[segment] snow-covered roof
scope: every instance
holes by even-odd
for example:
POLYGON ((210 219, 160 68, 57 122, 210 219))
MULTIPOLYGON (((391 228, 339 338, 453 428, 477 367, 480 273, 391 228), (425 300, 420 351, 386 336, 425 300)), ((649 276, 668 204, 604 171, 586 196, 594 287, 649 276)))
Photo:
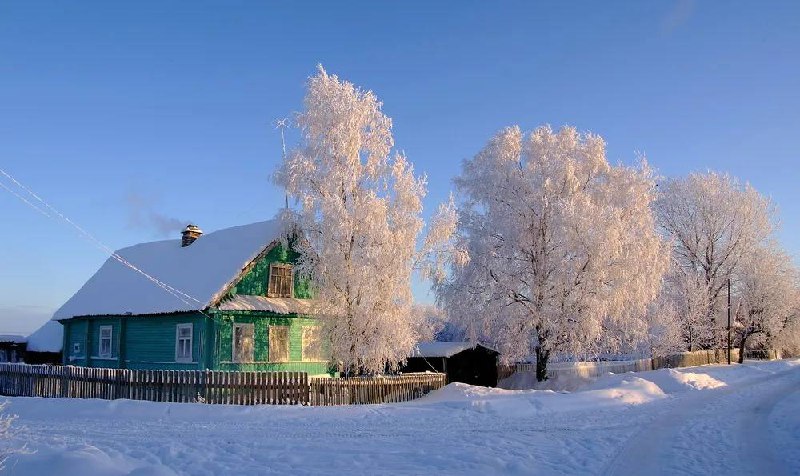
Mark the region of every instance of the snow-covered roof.
POLYGON ((214 303, 246 266, 271 244, 280 238, 282 227, 278 219, 219 230, 201 236, 189 246, 181 247, 181 239, 144 243, 121 249, 116 253, 130 263, 154 278, 193 298, 174 296, 143 275, 127 267, 111 257, 102 266, 83 286, 80 290, 55 312, 53 320, 67 319, 75 316, 98 315, 152 314, 202 310, 214 303))
POLYGON ((27 338, 21 335, 13 334, 0 334, 0 342, 21 343, 25 343, 27 338))
POLYGON ((237 295, 225 300, 219 304, 218 308, 225 311, 236 310, 244 310, 267 311, 282 314, 309 314, 311 303, 309 300, 293 298, 273 298, 261 296, 245 295, 237 295))
POLYGON ((63 344, 63 327, 59 322, 53 321, 48 321, 41 327, 28 336, 27 341, 27 351, 32 352, 61 352, 63 344))
POLYGON ((474 348, 480 345, 490 350, 494 350, 484 345, 468 342, 419 342, 412 353, 411 357, 423 357, 427 358, 440 357, 450 357, 465 350, 474 348))

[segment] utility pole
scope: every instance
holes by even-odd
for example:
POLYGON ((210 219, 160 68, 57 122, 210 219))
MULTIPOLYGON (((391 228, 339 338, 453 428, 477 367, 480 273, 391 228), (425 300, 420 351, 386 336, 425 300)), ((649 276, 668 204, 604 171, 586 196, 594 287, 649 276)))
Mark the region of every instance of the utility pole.
POLYGON ((729 277, 727 283, 727 291, 728 295, 727 298, 727 364, 730 365, 731 363, 731 282, 729 277))

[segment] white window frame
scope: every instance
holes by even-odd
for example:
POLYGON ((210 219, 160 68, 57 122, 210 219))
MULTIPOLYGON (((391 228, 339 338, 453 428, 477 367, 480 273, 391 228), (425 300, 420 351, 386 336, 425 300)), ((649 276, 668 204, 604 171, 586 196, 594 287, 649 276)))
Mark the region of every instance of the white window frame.
POLYGON ((237 363, 249 363, 255 361, 255 325, 252 323, 234 323, 232 327, 231 340, 232 340, 231 347, 232 353, 231 357, 231 361, 237 363), (253 330, 253 356, 249 361, 245 360, 238 360, 237 357, 238 352, 236 346, 236 327, 251 327, 253 330))
POLYGON ((269 273, 267 285, 267 297, 281 297, 285 298, 287 297, 294 298, 294 284, 293 265, 286 263, 270 263, 269 273), (272 281, 273 269, 277 269, 275 268, 288 269, 289 273, 289 289, 290 291, 289 296, 285 296, 279 293, 270 292, 270 289, 272 281))
POLYGON ((77 355, 81 355, 81 343, 79 342, 73 342, 72 355, 79 356, 77 355))
POLYGON ((182 363, 189 363, 193 362, 193 324, 190 323, 176 324, 175 345, 175 362, 182 363), (189 356, 180 356, 180 352, 181 346, 180 347, 181 340, 188 340, 189 344, 188 346, 189 352, 189 356), (181 337, 180 333, 182 329, 189 329, 188 339, 185 337, 181 337))
POLYGON ((321 327, 318 325, 310 325, 308 326, 302 326, 301 360, 305 362, 323 362, 323 352, 321 338, 321 327), (306 339, 306 331, 313 329, 317 334, 317 344, 319 347, 320 354, 316 356, 307 356, 306 353, 307 344, 306 339))
POLYGON ((113 355, 113 326, 109 325, 100 325, 98 333, 99 338, 98 341, 98 357, 103 358, 111 358, 113 355), (108 352, 106 353, 103 352, 103 341, 107 339, 103 337, 103 332, 107 330, 108 334, 107 340, 109 341, 108 352))
POLYGON ((283 363, 291 361, 291 337, 290 326, 284 325, 272 325, 268 327, 269 362, 274 363, 283 363), (286 335, 286 360, 278 360, 274 358, 277 356, 274 356, 273 351, 274 346, 272 344, 273 329, 277 329, 278 328, 285 329, 286 335))

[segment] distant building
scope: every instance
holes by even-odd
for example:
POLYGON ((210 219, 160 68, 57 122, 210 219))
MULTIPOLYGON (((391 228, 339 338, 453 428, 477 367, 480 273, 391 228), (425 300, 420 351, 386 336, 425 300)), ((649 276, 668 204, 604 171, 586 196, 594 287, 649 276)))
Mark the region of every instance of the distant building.
POLYGON ((8 362, 12 363, 21 362, 24 360, 26 345, 26 338, 20 335, 6 334, 4 335, 0 335, 0 362, 8 362))
POLYGON ((328 373, 329 367, 317 321, 309 316, 310 298, 308 284, 294 275, 292 266, 298 255, 281 244, 282 224, 275 220, 220 230, 206 235, 195 225, 187 226, 181 239, 138 244, 118 251, 117 255, 148 274, 149 278, 127 267, 112 257, 54 314, 53 319, 63 325, 63 364, 92 367, 143 369, 184 369, 298 371, 314 374, 328 373))
POLYGON ((498 381, 497 364, 499 353, 495 350, 483 345, 466 342, 421 342, 410 357, 402 370, 406 372, 441 372, 446 374, 448 383, 457 382, 490 387, 496 386, 498 381))

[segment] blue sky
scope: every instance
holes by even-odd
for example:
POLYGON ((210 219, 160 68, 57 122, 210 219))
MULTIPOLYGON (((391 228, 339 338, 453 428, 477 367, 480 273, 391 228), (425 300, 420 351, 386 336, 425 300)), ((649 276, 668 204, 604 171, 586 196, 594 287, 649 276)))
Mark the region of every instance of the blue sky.
MULTIPOLYGON (((792 254, 800 254, 800 196, 797 191, 800 117, 800 3, 796 2, 680 1, 650 2, 348 2, 346 7, 334 2, 38 2, 8 1, 0 3, 0 165, 114 249, 163 237, 164 223, 194 221, 207 231, 273 217, 283 197, 268 179, 280 159, 280 137, 270 123, 300 109, 305 80, 321 62, 327 70, 377 93, 394 122, 395 142, 429 179, 428 211, 445 199, 462 160, 475 154, 496 130, 515 123, 528 130, 542 124, 571 125, 601 134, 608 142, 608 159, 630 163, 641 151, 661 174, 671 176, 710 169, 731 172, 768 195, 781 207, 782 241, 792 254)), ((103 262, 106 256, 71 229, 44 217, 0 188, 0 332, 30 332, 47 319, 103 262)))

